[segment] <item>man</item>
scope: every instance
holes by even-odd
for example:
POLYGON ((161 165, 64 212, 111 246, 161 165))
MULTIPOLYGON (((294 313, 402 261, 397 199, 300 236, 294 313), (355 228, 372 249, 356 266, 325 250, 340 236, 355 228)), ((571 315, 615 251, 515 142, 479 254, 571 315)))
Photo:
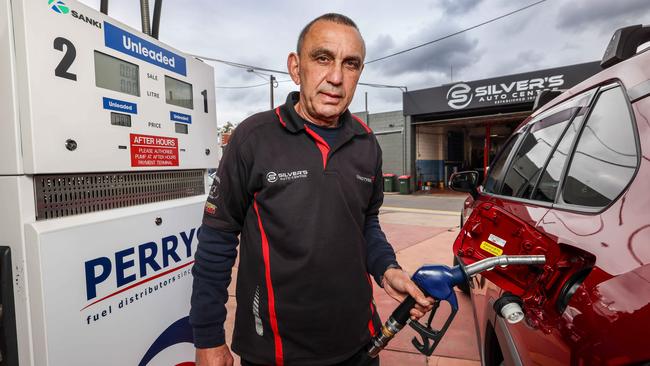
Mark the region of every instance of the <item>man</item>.
POLYGON ((288 55, 288 68, 292 79, 300 88, 300 93, 290 93, 284 106, 249 117, 237 127, 223 156, 207 202, 193 271, 194 281, 190 319, 194 327, 197 365, 232 365, 233 359, 224 340, 225 305, 232 266, 236 257, 237 236, 241 233, 240 258, 237 283, 237 306, 232 348, 242 359, 242 365, 321 365, 350 364, 381 326, 373 301, 370 274, 393 297, 400 301, 409 293, 419 304, 411 313, 414 320, 430 309, 432 299, 425 297, 396 262, 394 253, 378 223, 378 211, 383 201, 380 147, 370 129, 347 110, 362 71, 365 54, 364 42, 354 22, 341 14, 326 14, 309 23, 300 34, 296 53, 288 55))

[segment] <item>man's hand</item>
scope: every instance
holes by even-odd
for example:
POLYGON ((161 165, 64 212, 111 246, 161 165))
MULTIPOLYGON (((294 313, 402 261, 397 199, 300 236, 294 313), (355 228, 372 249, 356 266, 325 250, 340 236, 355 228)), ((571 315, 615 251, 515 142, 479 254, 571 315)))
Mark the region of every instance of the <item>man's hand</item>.
POLYGON ((234 360, 229 349, 226 344, 212 348, 196 349, 196 366, 233 366, 234 360))
POLYGON ((383 280, 383 286, 386 292, 393 298, 399 302, 402 302, 408 294, 416 300, 416 306, 410 311, 411 319, 416 321, 432 309, 434 299, 430 297, 426 297, 423 293, 411 279, 405 271, 395 268, 390 268, 384 273, 383 280))

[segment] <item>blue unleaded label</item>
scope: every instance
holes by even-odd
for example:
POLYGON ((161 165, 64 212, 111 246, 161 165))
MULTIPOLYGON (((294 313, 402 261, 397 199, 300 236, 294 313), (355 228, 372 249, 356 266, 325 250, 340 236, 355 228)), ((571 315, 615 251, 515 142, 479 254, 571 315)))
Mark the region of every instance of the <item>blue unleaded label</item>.
POLYGON ((178 113, 179 112, 170 111, 170 119, 173 121, 191 124, 191 116, 186 114, 178 113))
POLYGON ((147 62, 182 75, 186 77, 186 59, 176 54, 115 26, 107 22, 104 22, 104 30, 105 46, 147 62))
POLYGON ((103 97, 103 108, 105 109, 134 114, 137 114, 137 104, 135 103, 127 102, 111 98, 103 97))

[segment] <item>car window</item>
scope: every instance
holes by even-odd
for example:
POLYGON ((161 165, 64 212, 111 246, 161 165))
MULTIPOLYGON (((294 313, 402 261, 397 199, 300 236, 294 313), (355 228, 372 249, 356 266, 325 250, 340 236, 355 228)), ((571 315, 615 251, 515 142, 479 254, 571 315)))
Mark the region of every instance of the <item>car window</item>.
POLYGON ((502 176, 503 171, 505 167, 506 162, 514 146, 521 134, 517 133, 510 137, 502 149, 492 165, 490 166, 489 173, 484 188, 484 192, 494 193, 498 186, 499 180, 502 176))
POLYGON ((575 150, 565 181, 562 196, 563 203, 593 207, 604 207, 613 201, 627 185, 634 174, 638 160, 635 135, 626 98, 619 86, 601 93, 584 127, 575 150))
POLYGON ((578 110, 573 104, 563 105, 563 108, 554 108, 550 114, 546 113, 536 121, 532 122, 529 130, 521 144, 505 177, 503 186, 500 193, 501 195, 525 198, 529 198, 550 154, 559 138, 565 129, 568 123, 578 110))
POLYGON ((534 193, 531 197, 532 199, 547 202, 554 202, 560 179, 574 140, 589 109, 588 106, 596 91, 592 90, 577 97, 572 107, 578 107, 577 112, 570 123, 553 154, 540 178, 534 193))

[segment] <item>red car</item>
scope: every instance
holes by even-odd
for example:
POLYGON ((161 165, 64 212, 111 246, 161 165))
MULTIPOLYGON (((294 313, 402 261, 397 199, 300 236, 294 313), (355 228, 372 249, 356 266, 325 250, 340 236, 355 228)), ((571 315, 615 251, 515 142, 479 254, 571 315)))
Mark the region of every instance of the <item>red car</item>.
POLYGON ((453 189, 470 193, 462 214, 464 225, 454 245, 455 255, 460 262, 467 264, 483 258, 505 254, 546 254, 546 266, 533 268, 517 267, 497 268, 473 279, 470 285, 482 361, 484 365, 607 365, 650 364, 650 50, 637 52, 637 46, 650 41, 650 27, 634 26, 618 30, 612 39, 603 59, 603 71, 565 92, 539 109, 516 130, 494 161, 482 186, 478 186, 478 174, 474 172, 456 173, 449 181, 453 189), (523 305, 525 320, 512 325, 498 315, 494 305, 507 291, 523 305))

